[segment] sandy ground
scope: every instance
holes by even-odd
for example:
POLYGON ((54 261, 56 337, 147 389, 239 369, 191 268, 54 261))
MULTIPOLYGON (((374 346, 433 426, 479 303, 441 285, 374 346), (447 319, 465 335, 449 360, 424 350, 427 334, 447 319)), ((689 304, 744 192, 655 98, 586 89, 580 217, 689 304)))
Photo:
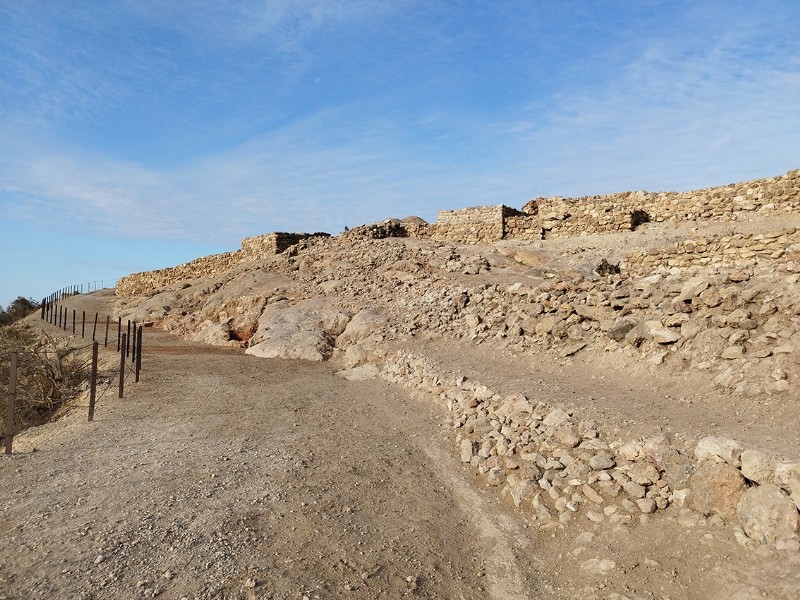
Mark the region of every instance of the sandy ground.
MULTIPOLYGON (((672 512, 633 525, 578 523, 542 528, 507 506, 456 460, 450 433, 440 425, 445 410, 427 395, 415 396, 380 382, 345 382, 329 364, 260 359, 173 338, 159 330, 146 329, 142 382, 128 385, 125 399, 116 399, 115 382, 100 398, 94 423, 87 423, 85 398, 59 420, 16 437, 15 454, 0 461, 4 493, 0 502, 0 598, 396 598, 400 597, 522 599, 547 598, 796 598, 800 589, 800 559, 794 554, 738 546, 730 529, 704 520, 690 524, 672 512)), ((109 292, 71 301, 106 314, 112 307, 109 292)), ((551 389, 557 400, 569 400, 570 391, 551 389)))

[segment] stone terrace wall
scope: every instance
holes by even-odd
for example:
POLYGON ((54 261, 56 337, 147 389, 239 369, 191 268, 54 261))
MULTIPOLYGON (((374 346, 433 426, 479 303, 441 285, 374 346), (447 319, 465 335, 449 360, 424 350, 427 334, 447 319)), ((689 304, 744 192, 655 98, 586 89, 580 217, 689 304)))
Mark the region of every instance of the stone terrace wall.
POLYGON ((455 240, 465 242, 474 242, 500 240, 504 238, 504 214, 507 208, 502 205, 495 206, 483 206, 452 210, 439 211, 436 224, 432 229, 432 238, 438 240, 455 240))
POLYGON ((626 271, 635 275, 649 274, 660 268, 703 266, 730 267, 747 266, 769 260, 780 259, 797 261, 800 268, 800 232, 794 227, 775 232, 760 234, 737 234, 732 236, 686 240, 670 246, 646 252, 642 251, 625 255, 625 265, 626 271))
POLYGON ((420 236, 428 235, 434 239, 472 243, 511 239, 527 240, 584 235, 634 229, 643 222, 679 222, 699 219, 725 221, 739 220, 754 212, 781 212, 800 213, 800 168, 781 176, 686 192, 653 192, 640 191, 571 198, 556 197, 536 199, 524 205, 521 212, 505 206, 483 206, 438 212, 438 222, 431 225, 420 236))
POLYGON ((800 168, 781 176, 686 192, 650 192, 642 191, 573 198, 552 197, 533 200, 523 207, 523 213, 537 215, 538 223, 515 235, 519 240, 538 233, 543 237, 571 236, 633 229, 644 220, 659 222, 689 221, 695 219, 733 221, 738 220, 753 212, 800 212, 800 168))
POLYGON ((278 232, 242 239, 241 249, 237 251, 207 256, 173 267, 129 275, 119 280, 116 286, 116 295, 127 297, 144 294, 180 281, 185 281, 213 275, 223 272, 243 262, 275 255, 281 253, 291 246, 307 238, 330 236, 326 233, 303 234, 278 232))
POLYGON ((129 275, 118 280, 116 286, 116 296, 129 297, 147 293, 153 290, 158 289, 179 281, 190 280, 223 272, 238 264, 243 260, 241 251, 236 251, 204 257, 173 267, 129 275))
POLYGON ((303 240, 313 237, 329 237, 329 234, 325 233, 301 234, 297 233, 275 232, 258 236, 243 238, 241 245, 241 252, 246 259, 260 258, 281 253, 291 246, 296 244, 303 240))

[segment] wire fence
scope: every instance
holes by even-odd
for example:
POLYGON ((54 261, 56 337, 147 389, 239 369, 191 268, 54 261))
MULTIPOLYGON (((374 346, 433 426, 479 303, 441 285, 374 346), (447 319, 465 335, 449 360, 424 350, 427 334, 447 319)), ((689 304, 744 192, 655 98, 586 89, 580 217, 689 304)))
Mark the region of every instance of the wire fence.
MULTIPOLYGON (((84 289, 82 284, 62 289, 43 299, 39 310, 41 319, 51 326, 84 339, 91 339, 91 344, 70 347, 71 352, 92 348, 89 388, 90 394, 87 421, 93 422, 97 401, 103 397, 112 386, 115 378, 118 382, 118 398, 123 399, 126 380, 130 378, 139 383, 142 364, 143 325, 127 319, 124 328, 122 317, 101 316, 97 311, 93 315, 64 305, 64 300, 80 293, 84 289), (118 365, 114 370, 97 373, 101 343, 104 350, 117 353, 119 357, 118 365), (99 375, 106 385, 98 397, 97 391, 99 375)), ((13 454, 13 436, 18 432, 15 426, 15 412, 17 401, 17 390, 20 359, 34 356, 31 351, 20 349, 6 353, 9 360, 9 384, 4 427, 5 454, 13 454)))

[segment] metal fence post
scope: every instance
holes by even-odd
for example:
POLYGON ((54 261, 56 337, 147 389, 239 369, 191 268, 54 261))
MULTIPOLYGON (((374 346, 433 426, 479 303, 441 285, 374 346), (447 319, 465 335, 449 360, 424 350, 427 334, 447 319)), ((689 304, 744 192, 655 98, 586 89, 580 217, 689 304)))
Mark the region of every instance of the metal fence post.
POLYGON ((127 341, 127 334, 122 334, 122 345, 120 353, 120 363, 119 386, 119 398, 122 399, 124 395, 125 362, 125 354, 124 349, 126 345, 127 341))
POLYGON ((98 365, 98 349, 99 345, 96 341, 93 343, 91 375, 90 386, 90 396, 88 416, 88 421, 91 422, 93 421, 95 407, 96 397, 97 367, 98 365))
POLYGON ((106 319, 105 336, 104 343, 104 347, 107 347, 108 345, 109 328, 110 322, 110 316, 107 315, 106 319))
POLYGON ((5 454, 9 455, 12 454, 12 448, 14 429, 14 415, 16 395, 17 365, 18 361, 18 357, 17 353, 11 353, 10 358, 9 392, 6 410, 5 433, 5 454))
POLYGON ((96 313, 94 319, 93 334, 92 338, 93 342, 96 341, 96 334, 98 318, 98 313, 96 313))
POLYGON ((82 322, 81 337, 84 338, 85 336, 86 313, 87 312, 84 311, 86 310, 82 311, 82 322))
POLYGON ((136 359, 137 335, 137 324, 134 320, 133 325, 133 332, 131 342, 131 359, 132 363, 135 363, 136 359))
POLYGON ((136 352, 135 377, 135 382, 139 383, 140 376, 142 357, 142 349, 143 327, 144 326, 140 325, 138 330, 136 352))

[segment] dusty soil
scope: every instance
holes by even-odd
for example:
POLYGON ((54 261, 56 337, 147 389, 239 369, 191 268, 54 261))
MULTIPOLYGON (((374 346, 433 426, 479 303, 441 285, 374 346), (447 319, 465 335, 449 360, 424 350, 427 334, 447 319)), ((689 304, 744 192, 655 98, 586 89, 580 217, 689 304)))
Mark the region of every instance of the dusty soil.
MULTIPOLYGON (((5 493, 0 501, 0 598, 397 598, 401 597, 522 599, 529 598, 796 598, 800 587, 800 558, 795 554, 738 545, 730 529, 702 519, 689 524, 670 511, 629 526, 591 523, 538 526, 498 500, 497 490, 484 488, 472 471, 457 461, 448 429, 439 426, 445 411, 431 395, 413 396, 381 382, 345 382, 328 363, 259 359, 231 350, 182 341, 155 329, 145 329, 143 381, 128 385, 125 399, 117 399, 114 381, 100 397, 94 423, 86 423, 86 399, 79 399, 64 418, 16 437, 15 454, 0 461, 5 493)), ((590 389, 566 386, 573 373, 543 360, 540 379, 557 382, 545 389, 555 402, 569 403, 590 389)), ((596 398, 622 393, 632 404, 648 383, 636 380, 611 390, 599 370, 584 373, 596 398)), ((71 301, 105 315, 112 311, 112 296, 105 292, 71 301)), ((452 365, 461 369, 478 368, 479 353, 452 365)))

